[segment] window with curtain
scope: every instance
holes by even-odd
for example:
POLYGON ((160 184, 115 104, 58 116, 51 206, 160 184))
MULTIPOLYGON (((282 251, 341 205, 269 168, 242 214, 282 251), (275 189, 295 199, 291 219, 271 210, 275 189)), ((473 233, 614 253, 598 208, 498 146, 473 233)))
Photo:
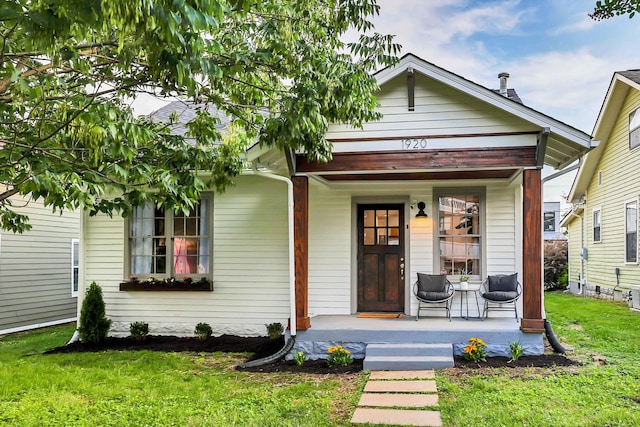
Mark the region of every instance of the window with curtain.
POLYGON ((141 278, 152 276, 156 279, 177 276, 199 277, 208 276, 210 272, 210 245, 211 241, 210 232, 210 200, 204 198, 187 213, 167 211, 162 208, 149 204, 135 208, 131 218, 129 238, 130 273, 141 278))
POLYGON ((481 220, 481 198, 479 194, 439 194, 437 198, 438 206, 438 223, 439 257, 440 271, 450 275, 467 275, 476 280, 480 279, 482 274, 481 269, 481 243, 482 239, 481 220))
POLYGON ((637 201, 625 203, 625 262, 630 263, 637 263, 637 254, 638 250, 637 237, 637 225, 638 221, 637 206, 637 201))

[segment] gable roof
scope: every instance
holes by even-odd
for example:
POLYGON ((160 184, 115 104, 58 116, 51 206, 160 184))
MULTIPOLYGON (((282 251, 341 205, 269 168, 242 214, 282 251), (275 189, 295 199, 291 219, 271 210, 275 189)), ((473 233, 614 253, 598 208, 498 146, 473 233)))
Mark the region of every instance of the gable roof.
POLYGON ((640 70, 629 70, 625 71, 619 71, 614 73, 594 127, 593 134, 594 140, 600 142, 597 146, 586 155, 583 162, 575 178, 571 189, 568 198, 569 203, 577 203, 584 194, 598 164, 611 133, 613 127, 622 107, 629 90, 634 89, 640 91, 640 70))
POLYGON ((148 117, 155 121, 169 122, 172 114, 177 114, 178 119, 171 127, 171 133, 175 135, 185 136, 187 131, 186 124, 195 118, 198 109, 205 109, 213 116, 219 119, 220 123, 216 124, 216 128, 220 130, 224 129, 230 121, 229 118, 217 109, 211 104, 196 103, 186 100, 178 100, 170 103, 151 113, 148 117))
POLYGON ((493 90, 478 84, 427 61, 412 54, 406 54, 400 60, 398 64, 382 69, 374 74, 379 85, 382 85, 403 73, 409 68, 439 82, 478 99, 528 122, 537 128, 542 132, 548 128, 549 132, 545 149, 544 163, 557 169, 561 169, 578 159, 591 148, 591 136, 569 125, 540 112, 519 102, 519 98, 506 97, 493 90))

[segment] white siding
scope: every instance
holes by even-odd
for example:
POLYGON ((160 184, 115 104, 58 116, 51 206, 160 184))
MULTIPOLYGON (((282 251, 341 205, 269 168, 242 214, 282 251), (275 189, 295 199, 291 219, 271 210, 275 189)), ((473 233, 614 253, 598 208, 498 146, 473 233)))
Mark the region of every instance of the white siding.
POLYGON ((351 220, 351 196, 338 194, 310 185, 309 218, 309 316, 335 314, 351 314, 351 273, 352 269, 351 254, 352 231, 351 220))
POLYGON ((411 200, 424 201, 426 205, 425 211, 430 217, 426 219, 415 219, 416 210, 410 210, 408 237, 409 241, 409 264, 410 272, 407 278, 407 293, 410 303, 409 310, 404 310, 409 314, 414 314, 417 310, 417 301, 413 296, 413 284, 417 281, 417 272, 432 274, 434 273, 434 237, 434 222, 435 214, 432 202, 432 189, 428 188, 422 192, 411 195, 411 200))
MULTIPOLYGON (((487 270, 483 276, 495 274, 510 274, 517 271, 517 250, 516 235, 517 225, 515 191, 509 187, 488 187, 486 191, 486 264, 487 270)), ((520 281, 522 281, 521 273, 519 275, 520 281)))
POLYGON ((285 183, 261 177, 245 176, 237 178, 237 186, 229 189, 225 194, 214 196, 214 213, 213 292, 119 292, 119 283, 124 279, 125 220, 98 216, 85 219, 88 223, 85 244, 86 265, 85 284, 95 280, 103 289, 108 317, 113 320, 112 334, 127 335, 130 322, 143 321, 150 323, 150 333, 192 335, 195 325, 200 322, 209 323, 217 334, 226 333, 241 335, 266 335, 265 323, 278 322, 286 325, 289 314, 289 293, 287 243, 287 188, 285 183))
POLYGON ((2 231, 0 242, 0 331, 28 329, 39 324, 74 318, 76 314, 76 300, 71 293, 71 251, 72 239, 79 237, 79 212, 66 212, 62 215, 53 213, 39 201, 13 197, 12 199, 16 211, 28 215, 33 229, 22 234, 15 234, 2 231))
MULTIPOLYGON (((407 104, 407 96, 406 75, 401 75, 383 85, 377 97, 383 117, 380 121, 364 124, 362 130, 344 125, 331 125, 327 135, 328 139, 339 139, 348 138, 358 140, 369 138, 399 138, 423 135, 449 135, 495 133, 526 131, 532 131, 531 126, 524 121, 508 113, 420 74, 416 72, 415 89, 415 111, 409 112, 407 104)), ((462 143, 465 147, 475 145, 478 138, 468 138, 463 141, 447 140, 446 145, 462 143)), ((500 145, 522 145, 523 138, 508 137, 501 141, 500 145)), ((387 149, 392 150, 402 149, 398 139, 387 142, 387 149)), ((384 149, 375 143, 363 143, 363 149, 384 149)), ((440 140, 429 140, 429 149, 440 145, 440 140)), ((535 136, 527 139, 530 145, 535 145, 535 136)), ((335 143, 335 151, 342 151, 339 143, 335 143)), ((495 145, 483 140, 480 146, 495 145)), ((353 151, 351 144, 349 151, 353 151)))

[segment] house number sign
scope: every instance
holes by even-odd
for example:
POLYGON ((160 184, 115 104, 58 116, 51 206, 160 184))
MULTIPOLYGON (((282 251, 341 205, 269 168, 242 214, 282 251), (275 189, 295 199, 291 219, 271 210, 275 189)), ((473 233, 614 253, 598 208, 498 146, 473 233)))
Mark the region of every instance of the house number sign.
POLYGON ((424 149, 428 147, 428 143, 426 138, 404 138, 406 139, 402 139, 402 148, 405 150, 424 149))

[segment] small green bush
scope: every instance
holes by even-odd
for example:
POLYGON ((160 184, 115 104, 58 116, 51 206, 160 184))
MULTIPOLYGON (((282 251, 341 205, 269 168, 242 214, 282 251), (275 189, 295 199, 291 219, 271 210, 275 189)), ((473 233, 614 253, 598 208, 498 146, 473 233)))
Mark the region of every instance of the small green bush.
POLYGON ((517 342, 511 342, 509 345, 512 357, 511 359, 512 361, 516 361, 520 358, 523 353, 525 349, 520 343, 519 341, 517 342))
POLYGON ((105 305, 102 294, 102 289, 96 282, 92 282, 89 287, 82 303, 79 325, 79 333, 81 341, 87 343, 98 343, 106 339, 111 323, 110 319, 106 318, 105 311, 105 305))
POLYGON ((131 337, 138 341, 143 341, 149 333, 149 327, 148 323, 144 322, 132 322, 129 329, 131 337))
POLYGON ((264 326, 266 326, 268 336, 272 339, 277 339, 281 337, 284 331, 284 328, 282 324, 278 322, 274 322, 264 326))
POLYGON ((210 337, 211 337, 212 333, 212 329, 210 325, 206 323, 202 322, 200 322, 195 326, 194 333, 200 340, 205 340, 210 337))
POLYGON ((300 366, 304 364, 304 363, 307 359, 307 357, 304 351, 296 351, 294 354, 294 360, 296 364, 296 365, 300 366))

